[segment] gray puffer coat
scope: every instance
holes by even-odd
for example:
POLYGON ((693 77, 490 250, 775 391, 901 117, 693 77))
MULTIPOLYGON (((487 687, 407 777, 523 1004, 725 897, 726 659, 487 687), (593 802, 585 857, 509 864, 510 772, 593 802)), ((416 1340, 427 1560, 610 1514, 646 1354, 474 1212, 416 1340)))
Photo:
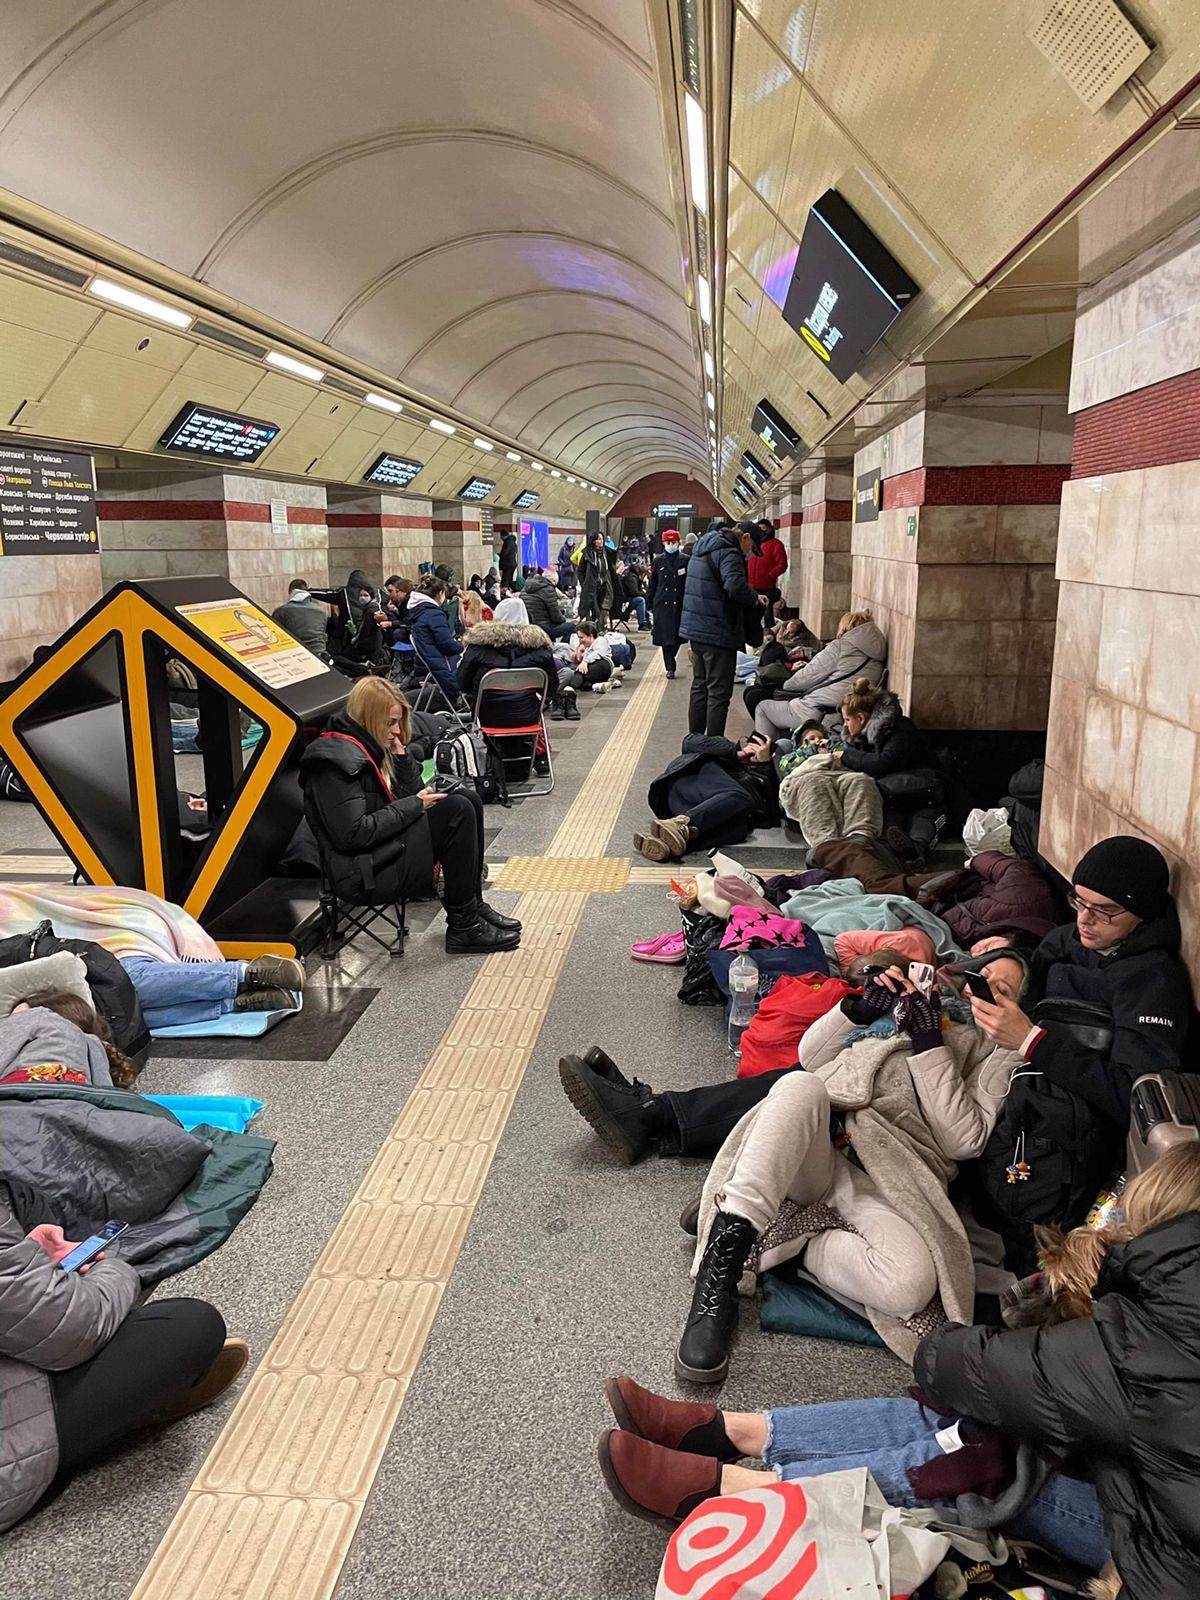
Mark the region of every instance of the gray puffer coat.
POLYGON ((92 1357, 111 1339, 139 1298, 141 1286, 137 1272, 125 1262, 112 1258, 93 1264, 86 1275, 62 1272, 17 1219, 8 1185, 0 1183, 0 1533, 10 1527, 34 1506, 52 1482, 58 1468, 58 1442, 49 1372, 71 1369, 92 1357))
POLYGON ((825 646, 810 662, 787 679, 779 693, 782 698, 793 696, 803 699, 807 706, 825 711, 837 709, 856 678, 865 677, 874 685, 881 681, 887 658, 887 641, 874 621, 867 621, 851 629, 844 635, 825 646))

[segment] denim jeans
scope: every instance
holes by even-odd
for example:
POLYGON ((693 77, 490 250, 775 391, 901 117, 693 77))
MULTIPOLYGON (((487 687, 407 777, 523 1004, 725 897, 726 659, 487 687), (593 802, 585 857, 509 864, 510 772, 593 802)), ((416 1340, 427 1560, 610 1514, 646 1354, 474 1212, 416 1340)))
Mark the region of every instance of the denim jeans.
POLYGON ((633 612, 637 618, 639 628, 644 629, 647 625, 647 613, 646 600, 643 595, 637 595, 627 599, 624 615, 628 615, 629 611, 633 612))
MULTIPOLYGON (((915 1402, 904 1398, 842 1401, 784 1408, 767 1412, 768 1442, 763 1458, 785 1480, 866 1466, 884 1497, 891 1505, 912 1507, 918 1504, 906 1471, 935 1459, 942 1452, 936 1438, 939 1422, 915 1402)), ((1097 1572, 1108 1558, 1108 1544, 1102 1513, 1093 1487, 1086 1482, 1055 1473, 1006 1530, 1014 1536, 1036 1541, 1062 1556, 1097 1572)))
POLYGON ((166 962, 151 958, 131 956, 120 959, 136 990, 149 1028, 199 1023, 213 1020, 231 1011, 245 965, 237 961, 197 962, 166 962))

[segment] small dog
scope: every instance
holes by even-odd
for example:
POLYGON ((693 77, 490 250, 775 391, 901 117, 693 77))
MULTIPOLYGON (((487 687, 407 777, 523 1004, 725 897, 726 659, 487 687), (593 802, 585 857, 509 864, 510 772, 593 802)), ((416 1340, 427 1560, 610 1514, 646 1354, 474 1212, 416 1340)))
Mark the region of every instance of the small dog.
MULTIPOLYGON (((1064 1233, 1060 1228, 1035 1226, 1034 1231, 1048 1304, 1047 1325, 1062 1323, 1091 1315, 1093 1290, 1109 1247, 1133 1237, 1127 1229, 1114 1227, 1095 1229, 1081 1226, 1064 1233)), ((1093 1600, 1118 1600, 1123 1583, 1111 1558, 1101 1573, 1089 1583, 1088 1592, 1093 1600)))

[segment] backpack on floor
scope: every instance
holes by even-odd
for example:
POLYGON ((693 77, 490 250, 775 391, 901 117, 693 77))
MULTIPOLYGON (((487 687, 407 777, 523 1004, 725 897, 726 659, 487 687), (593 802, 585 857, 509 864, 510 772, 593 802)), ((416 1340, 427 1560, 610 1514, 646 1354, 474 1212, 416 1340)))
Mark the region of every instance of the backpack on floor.
POLYGON ((505 806, 511 805, 503 760, 493 739, 478 729, 471 729, 439 740, 434 749, 434 761, 436 773, 456 778, 464 783, 472 783, 483 804, 498 803, 505 806))

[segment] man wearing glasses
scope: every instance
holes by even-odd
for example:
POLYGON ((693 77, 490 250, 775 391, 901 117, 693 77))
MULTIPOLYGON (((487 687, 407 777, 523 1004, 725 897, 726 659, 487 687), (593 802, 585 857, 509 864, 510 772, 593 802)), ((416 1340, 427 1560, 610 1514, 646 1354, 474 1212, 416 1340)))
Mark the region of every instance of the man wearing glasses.
POLYGON ((1032 1223, 1078 1224, 1096 1192, 1122 1166, 1133 1082, 1146 1073, 1180 1070, 1192 1007, 1187 973, 1179 957, 1180 929, 1165 858, 1151 843, 1129 836, 1116 836, 1095 844, 1076 866, 1070 898, 1076 923, 1052 930, 1034 953, 1030 986, 1033 1016, 1014 1001, 971 999, 975 1023, 990 1039, 1023 1055, 1029 1070, 1015 1076, 1000 1119, 973 1176, 980 1218, 1003 1235, 1009 1266, 1032 1269, 1032 1223))

